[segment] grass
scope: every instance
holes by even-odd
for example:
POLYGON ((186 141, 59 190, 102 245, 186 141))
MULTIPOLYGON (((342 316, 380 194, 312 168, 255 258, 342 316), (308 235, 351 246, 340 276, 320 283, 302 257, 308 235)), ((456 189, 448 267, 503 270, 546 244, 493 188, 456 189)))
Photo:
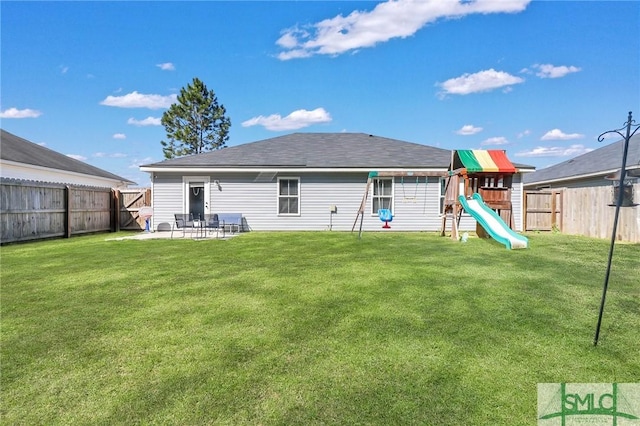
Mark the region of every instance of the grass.
POLYGON ((158 240, 105 241, 105 234, 1 247, 1 416, 3 424, 226 424, 230 425, 389 424, 510 424, 536 424, 537 384, 547 382, 637 382, 640 377, 640 245, 617 244, 599 346, 592 346, 608 253, 609 241, 550 234, 531 234, 528 250, 509 251, 493 241, 473 238, 464 244, 424 233, 365 233, 361 241, 351 233, 253 233, 226 241, 158 240))

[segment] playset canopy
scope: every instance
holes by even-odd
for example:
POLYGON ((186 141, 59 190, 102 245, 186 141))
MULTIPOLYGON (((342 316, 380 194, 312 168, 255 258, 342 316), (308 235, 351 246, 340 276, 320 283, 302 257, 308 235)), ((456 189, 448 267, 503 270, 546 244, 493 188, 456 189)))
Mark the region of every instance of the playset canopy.
POLYGON ((450 170, 458 170, 464 168, 468 174, 475 173, 515 173, 516 169, 507 157, 505 152, 501 150, 458 150, 454 152, 450 170))

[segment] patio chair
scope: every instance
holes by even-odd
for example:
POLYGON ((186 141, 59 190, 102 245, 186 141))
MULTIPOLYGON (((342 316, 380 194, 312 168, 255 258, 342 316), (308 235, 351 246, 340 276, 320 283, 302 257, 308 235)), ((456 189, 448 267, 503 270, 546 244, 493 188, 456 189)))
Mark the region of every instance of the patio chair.
POLYGON ((193 234, 193 217, 190 213, 188 214, 174 214, 174 222, 172 225, 171 234, 171 238, 173 238, 174 229, 182 229, 183 237, 185 236, 185 230, 190 229, 193 234))
POLYGON ((211 233, 216 229, 216 236, 219 237, 219 231, 222 230, 222 235, 224 239, 225 233, 225 225, 224 221, 219 220, 219 215, 216 213, 212 214, 205 214, 204 225, 205 229, 209 229, 211 233))

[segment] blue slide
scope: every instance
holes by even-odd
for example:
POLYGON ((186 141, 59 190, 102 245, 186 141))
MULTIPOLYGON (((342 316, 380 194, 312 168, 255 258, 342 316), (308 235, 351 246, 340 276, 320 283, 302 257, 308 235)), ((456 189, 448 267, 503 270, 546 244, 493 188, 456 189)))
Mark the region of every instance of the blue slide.
POLYGON ((484 203, 480 194, 474 193, 470 200, 460 194, 459 200, 463 208, 486 230, 489 235, 497 241, 503 244, 509 249, 518 249, 527 248, 528 244, 528 238, 518 234, 512 230, 508 226, 495 211, 490 208, 484 203))

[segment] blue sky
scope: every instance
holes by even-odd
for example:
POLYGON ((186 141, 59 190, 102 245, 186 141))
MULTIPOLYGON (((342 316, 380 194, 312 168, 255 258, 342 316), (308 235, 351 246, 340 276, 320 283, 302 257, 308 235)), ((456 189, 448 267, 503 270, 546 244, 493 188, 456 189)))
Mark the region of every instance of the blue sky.
POLYGON ((0 115, 2 129, 132 180, 143 186, 150 184, 148 174, 140 172, 137 166, 163 160, 160 142, 166 136, 159 119, 181 89, 197 77, 216 93, 232 122, 228 147, 295 132, 361 132, 449 149, 505 149, 511 161, 543 168, 615 141, 596 142, 598 134, 623 125, 630 110, 640 119, 640 1, 504 1, 399 0, 391 2, 351 1, 71 2, 1 2, 1 82, 0 115))

